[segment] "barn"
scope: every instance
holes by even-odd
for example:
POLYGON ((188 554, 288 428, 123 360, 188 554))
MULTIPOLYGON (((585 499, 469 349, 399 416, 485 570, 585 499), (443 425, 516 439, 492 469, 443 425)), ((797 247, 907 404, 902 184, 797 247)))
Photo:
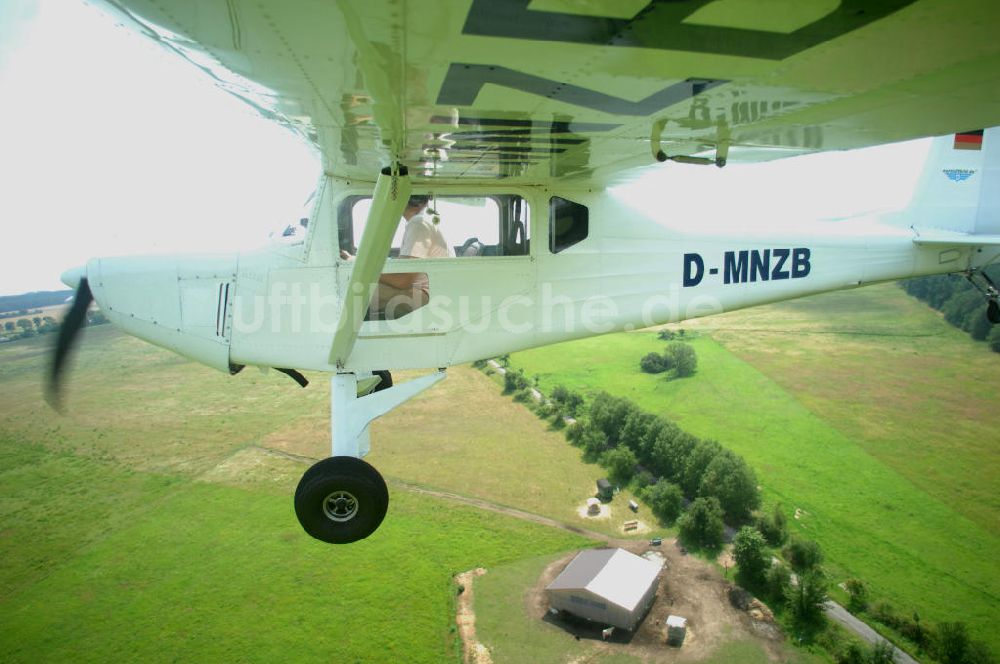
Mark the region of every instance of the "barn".
POLYGON ((661 565, 642 558, 622 549, 606 548, 589 550, 579 553, 547 587, 546 592, 551 607, 603 625, 610 625, 631 631, 636 628, 651 606, 655 598, 657 583, 661 565))

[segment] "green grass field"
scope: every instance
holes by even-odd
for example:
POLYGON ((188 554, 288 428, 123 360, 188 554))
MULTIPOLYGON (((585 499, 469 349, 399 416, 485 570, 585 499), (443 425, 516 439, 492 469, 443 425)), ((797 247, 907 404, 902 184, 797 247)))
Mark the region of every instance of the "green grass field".
POLYGON ((58 419, 40 401, 39 380, 45 346, 35 340, 0 346, 0 537, 0 660, 14 662, 65 661, 249 661, 424 662, 461 661, 455 629, 453 573, 591 545, 590 541, 571 534, 425 496, 394 490, 387 520, 375 536, 345 548, 316 543, 302 532, 292 512, 291 495, 305 465, 259 449, 257 444, 314 408, 324 409, 326 394, 302 390, 276 374, 227 379, 105 329, 90 330, 69 397, 71 416, 58 419))
POLYGON ((664 346, 651 331, 600 337, 514 355, 511 364, 540 377, 543 391, 559 383, 586 392, 602 389, 631 398, 646 409, 665 415, 696 435, 716 439, 745 456, 758 473, 766 501, 804 510, 794 529, 822 544, 838 581, 853 575, 868 581, 877 596, 888 599, 906 615, 917 609, 925 619, 966 621, 976 636, 1000 651, 1000 639, 991 625, 1000 608, 1000 573, 993 554, 1000 543, 997 494, 998 460, 995 449, 1000 422, 1000 357, 948 326, 934 313, 890 284, 739 312, 683 326, 700 333, 693 341, 699 356, 698 375, 680 381, 640 373, 639 358, 664 346))

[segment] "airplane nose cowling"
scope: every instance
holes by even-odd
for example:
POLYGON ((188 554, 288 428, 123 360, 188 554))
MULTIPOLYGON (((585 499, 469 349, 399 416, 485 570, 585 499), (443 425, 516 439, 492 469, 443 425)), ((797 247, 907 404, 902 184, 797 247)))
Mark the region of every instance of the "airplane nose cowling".
POLYGON ((65 270, 60 277, 60 281, 73 290, 77 289, 82 278, 86 276, 86 267, 81 266, 65 270))

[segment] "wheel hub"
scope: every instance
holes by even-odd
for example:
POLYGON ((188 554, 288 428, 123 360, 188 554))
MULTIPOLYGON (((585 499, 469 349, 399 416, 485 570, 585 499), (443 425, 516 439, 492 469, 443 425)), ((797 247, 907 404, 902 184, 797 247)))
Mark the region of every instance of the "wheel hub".
POLYGON ((331 493, 323 500, 323 510, 326 517, 335 522, 344 522, 354 518, 358 510, 358 502, 355 496, 346 491, 340 490, 331 493))

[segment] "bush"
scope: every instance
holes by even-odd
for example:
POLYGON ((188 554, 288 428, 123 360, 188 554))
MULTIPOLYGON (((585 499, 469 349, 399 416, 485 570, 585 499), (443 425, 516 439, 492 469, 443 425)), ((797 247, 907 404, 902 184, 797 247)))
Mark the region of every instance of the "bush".
POLYGON ((478 369, 484 369, 487 365, 487 360, 483 359, 479 359, 472 363, 472 367, 478 369))
POLYGON ((525 376, 522 369, 513 370, 508 369, 504 375, 504 394, 509 394, 530 388, 530 384, 525 376))
POLYGON ((672 524, 681 513, 683 502, 683 495, 680 487, 661 478, 657 483, 645 489, 642 496, 644 501, 649 505, 652 512, 663 524, 672 524))
POLYGON ((849 608, 853 611, 859 611, 863 610, 867 607, 869 594, 867 586, 860 580, 856 578, 850 578, 845 581, 845 588, 850 597, 849 608))
POLYGON ((791 584, 791 572, 787 566, 779 563, 769 567, 765 573, 765 588, 768 596, 771 601, 776 604, 783 604, 786 600, 791 584))
POLYGON ((757 529, 750 526, 744 526, 737 533, 733 542, 733 554, 739 568, 738 577, 741 583, 749 588, 762 588, 765 584, 765 575, 770 565, 770 558, 765 539, 757 529))
POLYGON ((787 519, 781 508, 780 504, 776 504, 770 517, 759 515, 756 520, 757 527, 761 532, 770 546, 774 547, 778 547, 784 544, 787 540, 788 535, 787 526, 787 519))
POLYGON ((574 418, 582 405, 584 401, 582 396, 569 390, 561 385, 557 385, 553 390, 550 396, 551 400, 555 403, 567 414, 574 418))
POLYGON ((696 547, 711 549, 717 549, 722 545, 724 527, 722 516, 722 510, 716 498, 712 497, 695 499, 678 521, 681 538, 687 543, 696 547))
POLYGON ((662 373, 670 369, 669 363, 665 360, 664 356, 658 353, 652 352, 644 356, 640 361, 640 367, 643 372, 653 374, 662 373))
POLYGON ((823 555, 819 545, 815 542, 807 540, 793 539, 783 550, 783 554, 793 569, 800 573, 806 572, 818 566, 823 560, 823 555))
POLYGON ((513 401, 526 404, 530 406, 534 403, 534 397, 531 391, 531 388, 526 386, 517 390, 513 395, 513 401))

